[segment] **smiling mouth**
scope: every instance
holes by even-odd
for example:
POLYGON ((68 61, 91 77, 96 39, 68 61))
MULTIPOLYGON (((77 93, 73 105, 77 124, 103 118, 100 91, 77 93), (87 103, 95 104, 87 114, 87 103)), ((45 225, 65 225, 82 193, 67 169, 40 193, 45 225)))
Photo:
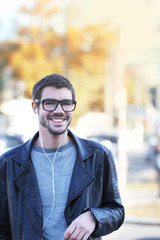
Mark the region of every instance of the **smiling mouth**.
POLYGON ((51 118, 50 120, 53 122, 57 123, 61 123, 66 120, 63 118, 51 118))

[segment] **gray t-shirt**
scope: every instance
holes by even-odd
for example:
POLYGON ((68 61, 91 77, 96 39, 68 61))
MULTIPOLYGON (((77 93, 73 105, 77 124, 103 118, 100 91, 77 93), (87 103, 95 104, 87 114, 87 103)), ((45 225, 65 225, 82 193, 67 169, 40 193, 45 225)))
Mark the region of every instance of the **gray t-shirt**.
POLYGON ((64 215, 64 208, 65 210, 67 200, 69 187, 71 179, 73 169, 77 155, 77 151, 74 144, 71 140, 69 143, 64 146, 60 147, 57 153, 56 152, 57 149, 45 149, 46 155, 43 151, 41 147, 34 145, 31 152, 31 156, 33 164, 35 169, 39 187, 41 197, 43 216, 43 235, 45 240, 63 240, 63 234, 67 227, 66 221, 64 215), (50 163, 49 158, 52 161, 50 163))

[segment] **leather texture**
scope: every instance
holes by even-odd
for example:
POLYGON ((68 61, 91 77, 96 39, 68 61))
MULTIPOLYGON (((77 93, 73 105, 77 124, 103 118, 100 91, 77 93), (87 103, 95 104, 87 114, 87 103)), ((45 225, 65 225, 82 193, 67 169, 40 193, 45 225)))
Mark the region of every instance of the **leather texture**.
MULTIPOLYGON (((68 225, 79 215, 89 209, 92 211, 97 221, 96 229, 89 238, 89 240, 99 240, 103 236, 108 234, 118 229, 122 224, 124 220, 124 208, 121 201, 117 183, 117 176, 113 157, 111 151, 100 144, 92 141, 79 138, 70 131, 69 134, 75 142, 77 149, 77 159, 74 167, 69 190, 67 203, 65 210, 65 217, 68 225)), ((36 175, 30 156, 32 145, 34 141, 38 136, 38 132, 32 139, 21 145, 3 154, 0 159, 0 240, 38 240, 42 239, 42 215, 41 200, 36 175)))

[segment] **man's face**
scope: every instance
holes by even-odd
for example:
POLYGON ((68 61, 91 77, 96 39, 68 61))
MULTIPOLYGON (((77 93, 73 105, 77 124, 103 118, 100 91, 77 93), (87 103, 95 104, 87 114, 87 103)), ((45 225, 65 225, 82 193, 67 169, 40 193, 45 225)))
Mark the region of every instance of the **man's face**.
MULTIPOLYGON (((54 135, 60 135, 64 133, 67 129, 71 122, 72 118, 73 112, 65 112, 62 108, 60 104, 58 104, 57 108, 53 111, 49 112, 44 110, 41 103, 39 106, 38 112, 40 127, 43 128, 47 129, 48 132, 54 135)), ((60 88, 60 89, 50 86, 52 87, 45 87, 42 92, 42 95, 41 100, 49 98, 51 99, 55 99, 60 101, 66 99, 71 99, 72 101, 72 94, 70 90, 66 88, 60 88)))

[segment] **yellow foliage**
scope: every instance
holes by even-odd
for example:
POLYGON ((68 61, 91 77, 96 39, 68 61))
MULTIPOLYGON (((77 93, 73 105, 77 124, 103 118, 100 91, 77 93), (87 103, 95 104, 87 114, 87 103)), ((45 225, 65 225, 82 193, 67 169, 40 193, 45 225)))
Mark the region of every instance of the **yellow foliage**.
POLYGON ((31 90, 35 82, 40 79, 45 75, 49 74, 53 72, 57 72, 61 71, 62 66, 60 57, 57 57, 56 60, 54 59, 49 60, 43 48, 40 44, 36 43, 29 43, 31 44, 25 43, 27 44, 23 44, 12 54, 11 59, 11 63, 13 67, 17 73, 20 78, 24 79, 26 82, 28 86, 28 93, 31 94, 31 90))
POLYGON ((66 24, 66 30, 62 33, 57 33, 52 24, 54 14, 58 12, 58 9, 54 0, 34 0, 33 8, 28 9, 24 8, 21 9, 21 13, 27 14, 30 18, 30 24, 27 26, 19 26, 19 38, 21 42, 16 50, 12 52, 10 59, 10 63, 18 77, 24 80, 27 84, 27 93, 31 95, 31 90, 35 82, 45 76, 51 73, 55 73, 66 74, 67 77, 74 82, 74 85, 77 91, 77 98, 84 96, 80 101, 80 105, 83 112, 88 111, 91 106, 98 105, 101 110, 103 109, 104 85, 106 70, 106 59, 108 58, 112 44, 117 42, 117 32, 108 31, 108 25, 104 24, 102 25, 98 24, 81 27, 81 28, 71 24, 69 20, 72 16, 72 23, 74 20, 74 16, 69 15, 70 11, 68 11, 68 20, 66 24))

